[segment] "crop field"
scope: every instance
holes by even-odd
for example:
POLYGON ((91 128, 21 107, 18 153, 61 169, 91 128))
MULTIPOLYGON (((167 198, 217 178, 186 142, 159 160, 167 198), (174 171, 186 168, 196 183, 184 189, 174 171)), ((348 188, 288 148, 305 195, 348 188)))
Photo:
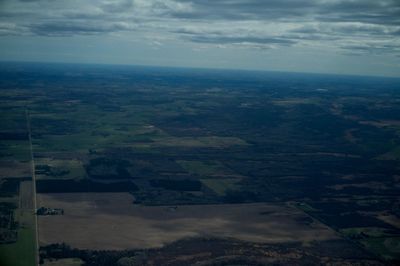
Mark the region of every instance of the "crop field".
POLYGON ((369 239, 361 240, 361 243, 369 250, 370 250, 376 254, 377 254, 381 255, 384 259, 388 260, 392 260, 396 258, 400 255, 400 236, 398 237, 377 237, 369 239))
POLYGON ((224 196, 228 190, 237 190, 238 188, 236 184, 241 180, 239 179, 226 178, 224 179, 201 179, 201 182, 205 185, 211 189, 216 193, 221 196, 224 196))
POLYGON ((34 265, 35 261, 35 239, 34 230, 31 226, 31 228, 23 228, 18 231, 18 238, 17 242, 10 244, 6 244, 0 245, 0 254, 1 262, 5 265, 26 266, 30 266, 34 265))
POLYGON ((32 190, 31 181, 23 181, 21 186, 23 195, 19 200, 20 207, 14 211, 13 216, 18 225, 16 242, 0 245, 0 258, 4 265, 27 266, 32 266, 35 262, 35 237, 34 216, 32 206, 32 190))
POLYGON ((133 248, 155 248, 182 239, 190 237, 225 237, 260 243, 279 243, 302 242, 307 243, 318 241, 338 239, 333 231, 294 208, 280 204, 266 204, 208 205, 174 206, 141 206, 132 204, 133 198, 127 193, 71 193, 67 194, 39 194, 38 200, 41 205, 53 208, 61 208, 65 211, 63 216, 39 216, 40 245, 64 242, 72 247, 81 249, 118 250, 133 248))
POLYGON ((218 161, 209 161, 205 162, 199 161, 178 161, 179 164, 186 170, 190 173, 200 176, 225 176, 234 175, 234 173, 230 171, 218 161))
POLYGON ((20 183, 20 189, 19 187, 20 192, 20 196, 19 198, 20 202, 19 204, 19 208, 23 210, 32 210, 33 208, 33 194, 32 181, 24 181, 20 183))
POLYGON ((39 215, 40 258, 48 265, 63 263, 93 265, 119 265, 133 261, 172 261, 176 256, 186 262, 201 257, 210 263, 221 262, 215 257, 231 252, 241 253, 237 260, 272 254, 267 261, 284 258, 283 262, 293 262, 298 256, 305 265, 328 262, 335 264, 363 261, 387 264, 399 262, 400 210, 400 119, 400 82, 396 79, 296 74, 169 69, 160 68, 9 63, 0 65, 0 250, 17 260, 17 252, 33 259, 32 233, 34 224, 33 186, 38 194, 37 209, 46 210, 39 215), (177 247, 187 251, 186 255, 173 253, 177 247), (120 264, 115 261, 108 263, 110 258, 124 258, 120 264), (36 183, 32 183, 32 164, 34 168, 36 183), (218 250, 207 249, 205 243, 218 250), (204 255, 195 253, 198 247, 204 255))
POLYGON ((0 105, 6 109, 0 112, 0 187, 0 216, 1 220, 0 227, 0 265, 25 266, 33 266, 35 263, 35 229, 34 225, 33 194, 31 174, 31 159, 30 157, 26 115, 24 107, 26 103, 17 101, 10 103, 0 105))
POLYGON ((26 164, 26 161, 29 161, 29 155, 27 152, 26 148, 28 145, 28 143, 22 143, 20 142, 16 144, 15 143, 9 144, 11 143, 2 143, 3 149, 2 159, 10 158, 8 161, 9 169, 7 171, 7 167, 4 167, 5 171, 3 172, 3 176, 9 176, 11 172, 15 172, 16 177, 20 177, 27 176, 28 170, 29 169, 26 164), (10 167, 13 167, 13 165, 18 165, 18 167, 17 167, 12 170, 10 167), (14 171, 19 170, 18 173, 14 171), (12 153, 10 153, 10 150, 12 150, 12 153))
POLYGON ((79 259, 73 258, 75 259, 66 259, 54 260, 56 259, 50 260, 45 260, 43 264, 43 266, 81 266, 83 263, 83 261, 79 259))
POLYGON ((45 179, 49 177, 55 178, 68 179, 74 179, 85 178, 86 174, 84 167, 81 160, 73 158, 69 159, 61 159, 63 158, 58 159, 53 157, 49 158, 45 157, 43 158, 39 158, 35 161, 36 165, 36 179, 45 179))

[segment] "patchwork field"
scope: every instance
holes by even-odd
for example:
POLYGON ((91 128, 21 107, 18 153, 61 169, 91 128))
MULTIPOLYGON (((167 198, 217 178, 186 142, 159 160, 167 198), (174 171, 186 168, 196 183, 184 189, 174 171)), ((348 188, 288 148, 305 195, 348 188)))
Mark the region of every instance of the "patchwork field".
POLYGON ((32 211, 33 209, 33 194, 32 181, 24 181, 20 183, 20 189, 19 187, 20 192, 20 196, 19 198, 20 202, 19 203, 19 207, 23 210, 28 210, 32 211))
POLYGON ((168 265, 187 265, 201 261, 205 263, 255 265, 280 261, 282 265, 301 263, 305 265, 325 264, 342 265, 377 263, 398 264, 400 257, 400 175, 399 80, 342 76, 265 73, 125 67, 28 64, 0 64, 0 235, 0 266, 6 257, 8 265, 33 265, 35 255, 32 169, 36 181, 35 186, 38 197, 40 248, 39 259, 47 265, 70 265, 102 266, 139 264, 168 265), (233 263, 229 254, 240 254, 233 263))
POLYGON ((45 260, 43 266, 80 266, 84 263, 79 259, 62 259, 58 260, 45 260))
POLYGON ((48 216, 39 216, 40 245, 45 245, 64 242, 72 247, 83 249, 112 250, 159 247, 183 238, 200 236, 213 237, 228 237, 253 242, 268 243, 306 242, 338 239, 334 232, 296 209, 285 205, 271 204, 203 205, 179 206, 141 206, 132 204, 133 198, 127 193, 71 193, 67 194, 38 194, 38 205, 53 208, 60 208, 64 209, 64 215, 48 216))
POLYGON ((0 161, 0 170, 1 168, 0 174, 0 178, 11 177, 13 178, 26 177, 31 175, 30 164, 25 162, 15 161, 7 161, 4 160, 0 161))

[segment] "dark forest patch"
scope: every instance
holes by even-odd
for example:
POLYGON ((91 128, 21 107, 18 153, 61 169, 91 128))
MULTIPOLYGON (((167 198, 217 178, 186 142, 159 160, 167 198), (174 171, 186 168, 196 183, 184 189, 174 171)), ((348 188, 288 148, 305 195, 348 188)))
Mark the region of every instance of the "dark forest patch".
POLYGON ((97 182, 90 180, 62 180, 49 179, 45 180, 37 180, 37 193, 57 193, 80 192, 128 192, 135 191, 139 188, 132 182, 128 181, 118 182, 111 182, 107 183, 97 182))

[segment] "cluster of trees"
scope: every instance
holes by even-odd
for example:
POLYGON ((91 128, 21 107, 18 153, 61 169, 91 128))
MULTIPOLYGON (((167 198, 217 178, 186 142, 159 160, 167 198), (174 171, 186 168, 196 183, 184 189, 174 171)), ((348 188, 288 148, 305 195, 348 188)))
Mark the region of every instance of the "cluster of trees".
POLYGON ((45 246, 40 248, 40 264, 43 264, 45 259, 53 259, 74 258, 78 258, 85 262, 85 266, 134 266, 143 265, 143 264, 147 257, 145 252, 141 251, 131 250, 116 251, 102 250, 98 251, 88 250, 81 250, 73 248, 64 243, 59 244, 53 244, 45 246))
POLYGON ((14 204, 5 202, 0 202, 0 244, 8 243, 12 243, 17 241, 17 234, 18 224, 14 219, 14 217, 13 212, 16 207, 14 204))
POLYGON ((48 165, 36 165, 35 168, 35 174, 37 174, 49 176, 62 176, 66 175, 70 173, 70 171, 65 169, 59 169, 52 167, 51 167, 48 165))
POLYGON ((37 215, 62 215, 64 214, 64 210, 63 209, 53 208, 40 207, 36 212, 37 215))

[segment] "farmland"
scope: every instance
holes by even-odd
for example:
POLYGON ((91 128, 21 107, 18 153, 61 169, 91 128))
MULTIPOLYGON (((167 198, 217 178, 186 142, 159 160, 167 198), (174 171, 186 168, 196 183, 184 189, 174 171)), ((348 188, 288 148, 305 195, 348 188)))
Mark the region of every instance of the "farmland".
POLYGON ((293 262, 295 257, 304 263, 339 263, 391 264, 399 261, 400 221, 399 181, 400 165, 398 153, 400 146, 400 83, 398 79, 282 73, 85 65, 2 63, 0 67, 1 124, 0 133, 0 184, 1 232, 0 257, 15 266, 18 254, 26 254, 27 262, 23 265, 33 265, 35 249, 35 219, 33 199, 37 197, 37 207, 50 211, 38 216, 41 262, 51 266, 63 262, 73 265, 117 265, 117 260, 159 263, 163 260, 180 265, 174 258, 180 258, 181 264, 198 260, 205 263, 239 261, 247 257, 260 264, 275 261, 282 264, 293 262), (30 139, 32 144, 32 159, 30 152, 30 139))
POLYGON ((39 221, 40 241, 43 246, 54 243, 64 242, 71 246, 82 249, 97 249, 120 250, 132 248, 136 249, 161 247, 165 244, 171 243, 182 238, 195 237, 230 237, 251 242, 264 243, 273 243, 298 242, 299 239, 306 244, 315 241, 338 239, 330 229, 313 220, 298 210, 284 205, 274 204, 248 204, 169 206, 148 206, 132 205, 133 200, 128 193, 70 193, 66 194, 39 194, 39 204, 53 208, 58 207, 64 209, 64 216, 40 216, 39 221))

